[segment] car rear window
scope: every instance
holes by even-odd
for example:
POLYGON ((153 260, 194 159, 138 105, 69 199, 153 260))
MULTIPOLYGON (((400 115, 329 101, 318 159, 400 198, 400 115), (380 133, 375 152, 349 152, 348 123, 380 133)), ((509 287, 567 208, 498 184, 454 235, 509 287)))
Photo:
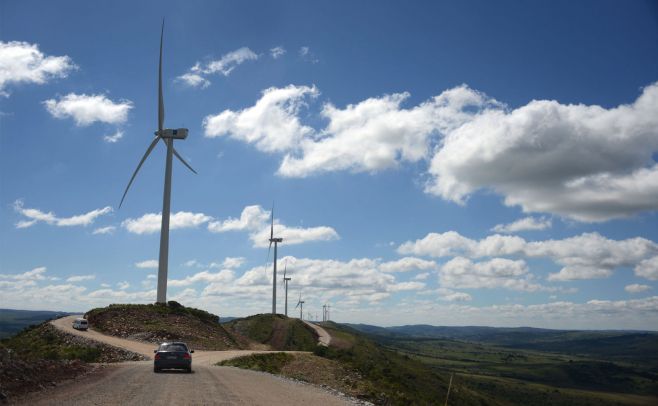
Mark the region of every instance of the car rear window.
POLYGON ((186 352, 187 350, 186 346, 185 346, 181 344, 167 344, 165 345, 161 345, 159 349, 159 351, 182 352, 186 352))
POLYGON ((81 323, 79 324, 85 324, 86 326, 87 322, 88 321, 84 320, 79 322, 81 323))

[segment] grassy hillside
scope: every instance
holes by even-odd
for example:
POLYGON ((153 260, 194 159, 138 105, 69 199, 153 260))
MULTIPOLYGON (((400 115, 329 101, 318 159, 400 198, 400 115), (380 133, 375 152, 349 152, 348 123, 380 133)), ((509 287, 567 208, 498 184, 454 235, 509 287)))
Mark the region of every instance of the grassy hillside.
POLYGON ((64 312, 42 311, 17 310, 9 309, 0 309, 0 339, 9 337, 19 332, 30 325, 37 325, 44 321, 70 314, 64 312))
POLYGON ((230 333, 219 322, 218 316, 199 309, 185 307, 175 302, 169 302, 167 306, 155 304, 144 305, 130 304, 114 304, 104 308, 97 308, 89 311, 86 315, 91 327, 110 335, 156 343, 167 341, 183 341, 189 344, 193 349, 208 350, 220 350, 248 348, 250 343, 247 339, 230 333))
POLYGON ((222 325, 233 334, 244 336, 258 343, 263 344, 274 350, 288 350, 313 351, 317 344, 317 336, 314 330, 298 319, 287 317, 279 314, 275 315, 269 314, 260 314, 244 318, 236 319, 222 325))
POLYGON ((357 330, 376 337, 381 340, 390 339, 399 340, 412 339, 450 339, 513 348, 568 354, 574 356, 585 356, 641 365, 658 371, 658 332, 618 331, 556 330, 524 327, 516 328, 503 328, 472 326, 458 327, 419 325, 398 326, 385 328, 361 324, 348 325, 357 330))

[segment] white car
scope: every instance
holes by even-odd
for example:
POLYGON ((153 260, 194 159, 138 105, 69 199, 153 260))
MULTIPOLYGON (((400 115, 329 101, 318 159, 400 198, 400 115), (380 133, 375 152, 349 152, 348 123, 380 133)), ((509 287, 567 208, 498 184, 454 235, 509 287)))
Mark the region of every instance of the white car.
POLYGON ((74 329, 83 330, 87 330, 88 328, 88 322, 86 319, 82 318, 77 318, 73 323, 73 325, 72 325, 74 329))

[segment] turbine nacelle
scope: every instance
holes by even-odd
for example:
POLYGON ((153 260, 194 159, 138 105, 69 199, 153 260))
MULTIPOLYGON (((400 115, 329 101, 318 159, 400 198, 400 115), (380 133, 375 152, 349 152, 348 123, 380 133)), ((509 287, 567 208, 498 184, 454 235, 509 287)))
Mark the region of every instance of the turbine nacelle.
POLYGON ((165 129, 161 131, 163 132, 156 131, 154 134, 163 138, 178 139, 183 139, 187 138, 188 134, 188 129, 184 128, 180 128, 178 129, 165 129))

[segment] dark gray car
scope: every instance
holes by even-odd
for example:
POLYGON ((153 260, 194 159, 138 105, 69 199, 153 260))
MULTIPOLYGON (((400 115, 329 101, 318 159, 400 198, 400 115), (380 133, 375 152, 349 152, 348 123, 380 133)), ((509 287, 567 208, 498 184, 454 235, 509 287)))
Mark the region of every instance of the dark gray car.
POLYGON ((192 358, 191 354, 194 353, 194 350, 190 350, 186 344, 182 342, 172 342, 168 343, 162 343, 157 350, 154 350, 154 372, 159 372, 163 369, 182 369, 191 372, 192 358))

